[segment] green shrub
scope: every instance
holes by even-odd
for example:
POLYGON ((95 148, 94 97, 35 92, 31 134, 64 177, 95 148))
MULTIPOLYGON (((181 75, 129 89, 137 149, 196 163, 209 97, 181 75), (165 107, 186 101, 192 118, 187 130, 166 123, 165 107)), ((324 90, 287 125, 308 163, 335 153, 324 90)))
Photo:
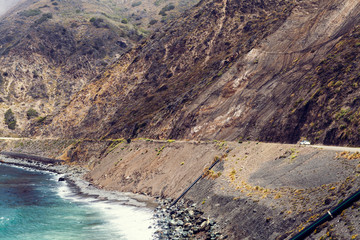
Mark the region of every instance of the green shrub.
POLYGON ((350 111, 350 109, 346 108, 341 108, 339 112, 335 114, 335 118, 338 120, 345 117, 350 111))
POLYGON ((53 17, 52 14, 53 13, 44 13, 46 14, 42 14, 42 16, 34 22, 35 25, 39 25, 44 22, 53 17))
POLYGON ((128 23, 128 20, 125 18, 121 20, 121 23, 126 24, 128 23))
POLYGON ((11 109, 9 109, 5 112, 4 117, 5 123, 8 127, 9 129, 14 130, 16 126, 16 119, 14 114, 11 109))
POLYGON ((29 10, 25 10, 19 13, 20 16, 28 17, 35 16, 41 14, 41 10, 37 9, 31 9, 29 10))
POLYGON ((165 16, 167 15, 166 12, 169 11, 173 10, 175 7, 172 3, 171 3, 167 5, 160 10, 159 15, 165 16))
POLYGON ((30 108, 27 112, 26 114, 28 119, 30 119, 34 117, 38 117, 39 116, 38 112, 34 109, 30 108))
POLYGON ((92 17, 90 20, 90 21, 93 25, 94 26, 97 28, 109 28, 108 24, 103 20, 105 19, 92 17))
POLYGON ((165 1, 163 0, 156 0, 154 3, 155 6, 160 6, 160 4, 161 4, 165 1))
POLYGON ((334 85, 334 87, 338 87, 342 85, 344 83, 341 81, 337 81, 334 85))
POLYGON ((41 116, 37 118, 37 122, 40 123, 42 123, 46 120, 47 116, 43 117, 41 117, 41 116))
POLYGON ((157 23, 159 21, 157 20, 153 19, 148 23, 151 25, 153 25, 157 23))
POLYGON ((143 2, 140 1, 132 3, 131 7, 132 5, 132 7, 136 7, 142 4, 142 3, 143 2))
POLYGON ((38 78, 39 77, 39 73, 38 75, 37 71, 34 70, 32 73, 33 73, 33 78, 38 78))

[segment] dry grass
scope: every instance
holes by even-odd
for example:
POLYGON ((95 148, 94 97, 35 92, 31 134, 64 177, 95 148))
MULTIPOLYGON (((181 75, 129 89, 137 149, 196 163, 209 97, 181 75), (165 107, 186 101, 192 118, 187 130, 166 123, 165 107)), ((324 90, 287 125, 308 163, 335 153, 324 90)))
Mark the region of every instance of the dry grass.
POLYGON ((360 154, 359 152, 351 153, 347 151, 344 151, 340 153, 337 153, 336 158, 341 158, 345 159, 352 160, 360 159, 360 154))

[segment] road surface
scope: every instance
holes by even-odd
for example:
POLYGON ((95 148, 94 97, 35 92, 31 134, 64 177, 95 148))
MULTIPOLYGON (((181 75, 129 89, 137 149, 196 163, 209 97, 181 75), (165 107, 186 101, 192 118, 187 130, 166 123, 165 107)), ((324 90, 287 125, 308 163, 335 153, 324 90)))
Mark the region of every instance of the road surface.
POLYGON ((360 152, 360 148, 358 147, 348 147, 336 146, 332 146, 316 145, 308 145, 308 146, 316 148, 318 148, 326 150, 341 151, 341 152, 345 151, 352 152, 360 152))

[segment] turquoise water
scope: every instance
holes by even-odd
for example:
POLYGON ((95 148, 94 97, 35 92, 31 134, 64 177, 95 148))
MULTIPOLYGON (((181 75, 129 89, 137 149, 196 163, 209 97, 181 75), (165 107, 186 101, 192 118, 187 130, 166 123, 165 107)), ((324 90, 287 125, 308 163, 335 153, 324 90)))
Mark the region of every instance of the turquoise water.
POLYGON ((57 181, 58 176, 50 173, 25 169, 3 165, 0 164, 0 239, 3 240, 38 240, 42 239, 61 240, 92 240, 105 239, 109 240, 114 239, 120 240, 127 239, 132 240, 139 239, 151 239, 152 230, 148 228, 151 224, 152 212, 148 209, 121 205, 115 202, 109 202, 101 201, 88 197, 83 197, 76 195, 66 183, 57 181))

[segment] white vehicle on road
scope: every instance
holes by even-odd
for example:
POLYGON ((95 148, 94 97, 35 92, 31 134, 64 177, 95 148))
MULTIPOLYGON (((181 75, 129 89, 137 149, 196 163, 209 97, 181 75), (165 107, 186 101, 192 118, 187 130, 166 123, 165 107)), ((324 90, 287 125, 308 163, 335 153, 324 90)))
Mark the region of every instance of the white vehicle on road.
POLYGON ((301 142, 300 140, 300 145, 311 145, 310 141, 306 140, 302 140, 301 142))

